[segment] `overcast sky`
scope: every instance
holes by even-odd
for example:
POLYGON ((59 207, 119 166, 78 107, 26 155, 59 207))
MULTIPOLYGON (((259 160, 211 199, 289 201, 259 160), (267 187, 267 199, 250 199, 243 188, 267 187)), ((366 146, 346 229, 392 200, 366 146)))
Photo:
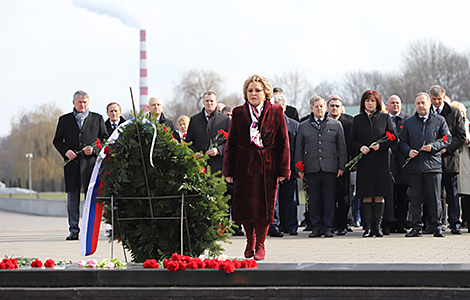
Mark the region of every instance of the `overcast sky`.
POLYGON ((470 1, 417 1, 387 1, 340 1, 291 1, 221 0, 215 1, 95 0, 1 0, 0 5, 0 86, 2 93, 2 117, 0 121, 0 137, 9 134, 12 120, 22 112, 31 110, 44 103, 54 103, 66 113, 72 110, 72 94, 81 88, 90 94, 90 110, 105 115, 106 104, 117 100, 127 111, 131 107, 129 87, 133 88, 135 100, 139 100, 139 29, 147 29, 147 45, 149 94, 161 96, 164 101, 171 101, 174 86, 185 72, 191 69, 213 70, 225 77, 225 93, 240 92, 243 82, 250 74, 257 73, 269 77, 296 69, 306 75, 314 85, 322 81, 340 81, 346 72, 361 70, 394 71, 401 66, 401 56, 410 42, 430 37, 458 51, 466 52, 470 50, 469 23, 470 1))

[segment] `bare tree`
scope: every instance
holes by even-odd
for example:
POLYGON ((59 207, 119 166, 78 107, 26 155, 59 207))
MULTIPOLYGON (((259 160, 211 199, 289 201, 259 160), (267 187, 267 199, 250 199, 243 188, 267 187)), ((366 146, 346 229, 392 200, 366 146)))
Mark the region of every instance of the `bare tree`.
POLYGON ((404 55, 402 72, 406 82, 406 88, 410 96, 420 91, 427 91, 431 86, 436 84, 442 86, 446 89, 446 93, 452 100, 461 101, 469 100, 470 77, 469 60, 468 55, 459 53, 447 47, 443 43, 433 40, 425 39, 411 43, 404 55))
POLYGON ((174 86, 174 101, 168 105, 168 109, 166 111, 170 117, 175 119, 184 114, 190 116, 198 112, 202 107, 203 94, 207 91, 211 90, 217 93, 217 94, 220 99, 223 93, 222 89, 222 85, 224 81, 223 77, 214 71, 194 70, 190 70, 184 74, 179 83, 174 86))
POLYGON ((244 103, 243 94, 240 92, 234 92, 226 96, 220 97, 218 99, 219 102, 222 102, 227 105, 234 107, 241 105, 244 103))
POLYGON ((286 72, 281 75, 274 75, 272 81, 273 87, 280 87, 282 88, 287 99, 288 104, 296 107, 300 110, 303 105, 303 103, 308 94, 311 89, 311 85, 309 81, 305 75, 297 71, 289 71, 291 72, 286 72))

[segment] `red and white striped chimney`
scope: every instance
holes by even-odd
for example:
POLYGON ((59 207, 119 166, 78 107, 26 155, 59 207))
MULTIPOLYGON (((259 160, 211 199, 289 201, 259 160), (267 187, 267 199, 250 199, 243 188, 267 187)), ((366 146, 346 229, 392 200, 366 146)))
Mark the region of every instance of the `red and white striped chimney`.
POLYGON ((140 30, 140 109, 146 109, 148 106, 148 88, 147 67, 147 63, 146 40, 146 31, 144 30, 140 30))

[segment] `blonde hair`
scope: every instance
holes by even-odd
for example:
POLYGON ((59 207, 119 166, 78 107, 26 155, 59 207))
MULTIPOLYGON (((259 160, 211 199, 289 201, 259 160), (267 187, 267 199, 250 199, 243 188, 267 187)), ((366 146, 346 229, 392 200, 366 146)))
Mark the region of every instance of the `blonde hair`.
POLYGON ((249 77, 244 83, 243 88, 244 100, 248 101, 247 93, 248 85, 252 82, 260 82, 262 83, 264 87, 264 91, 266 96, 265 100, 269 102, 273 95, 273 88, 272 86, 266 78, 260 75, 255 74, 250 76, 249 77))
POLYGON ((313 95, 310 99, 309 101, 310 103, 310 107, 312 107, 314 102, 318 100, 322 100, 325 101, 325 105, 326 103, 326 101, 321 97, 317 95, 313 95))
POLYGON ((180 116, 177 120, 177 125, 178 127, 181 120, 182 120, 189 125, 190 119, 188 116, 184 115, 180 116))
POLYGON ((460 110, 464 119, 466 118, 466 114, 467 110, 465 106, 466 105, 462 105, 464 104, 457 101, 453 101, 451 104, 451 106, 460 110))

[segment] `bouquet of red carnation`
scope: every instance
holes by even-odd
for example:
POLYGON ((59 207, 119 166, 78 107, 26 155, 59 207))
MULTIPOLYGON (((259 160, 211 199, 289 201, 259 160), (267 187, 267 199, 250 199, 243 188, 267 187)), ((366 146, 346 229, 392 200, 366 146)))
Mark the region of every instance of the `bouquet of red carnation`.
POLYGON ((298 172, 303 172, 304 170, 304 165, 302 161, 300 161, 294 166, 300 171, 298 172))
MULTIPOLYGON (((434 142, 443 141, 445 144, 448 139, 448 137, 449 136, 445 135, 440 139, 438 139, 434 142)), ((402 165, 403 169, 409 162, 412 158, 410 157, 408 157, 405 162, 403 166, 402 165)), ((421 147, 418 151, 418 156, 419 154, 422 150, 422 149, 421 147)), ((430 145, 433 143, 429 143, 426 145, 430 145)), ((424 142, 423 145, 424 147, 424 142)), ((417 157, 416 155, 415 157, 417 157)))
MULTIPOLYGON (((55 166, 54 171, 56 171, 62 168, 70 162, 73 160, 68 159, 56 167, 55 166)), ((97 138, 95 142, 91 145, 89 145, 93 147, 96 146, 100 151, 102 148, 102 146, 99 138, 97 138)), ((84 151, 83 149, 74 153, 77 155, 83 152, 84 151)))
POLYGON ((217 130, 217 134, 214 139, 211 140, 209 146, 207 150, 209 150, 217 147, 219 144, 220 143, 224 141, 228 138, 228 133, 222 129, 217 130))
MULTIPOLYGON (((376 141, 371 145, 373 146, 388 141, 388 140, 393 141, 396 139, 396 136, 388 131, 385 134, 385 136, 376 141)), ((344 166, 350 170, 358 163, 358 162, 364 155, 365 154, 361 152, 344 166)))

